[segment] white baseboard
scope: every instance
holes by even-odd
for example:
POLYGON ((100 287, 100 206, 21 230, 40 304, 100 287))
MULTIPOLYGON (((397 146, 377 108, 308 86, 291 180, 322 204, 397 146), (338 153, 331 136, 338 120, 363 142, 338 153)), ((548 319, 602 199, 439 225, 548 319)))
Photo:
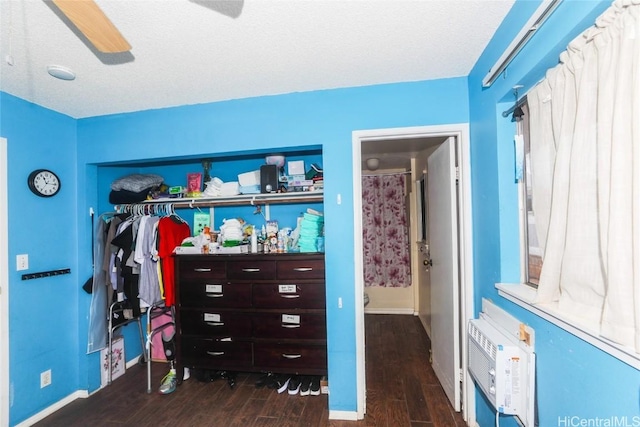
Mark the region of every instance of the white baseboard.
POLYGON ((16 425, 16 427, 27 427, 32 425, 42 420, 68 404, 79 398, 86 398, 90 395, 87 390, 78 390, 57 402, 24 421, 16 425))
POLYGON ((411 308, 365 308, 365 314, 393 314, 410 315, 414 315, 414 310, 411 308))
MULTIPOLYGON (((15 426, 16 427, 28 427, 40 421, 50 415, 79 398, 87 398, 105 387, 101 387, 89 394, 88 390, 78 390, 62 399, 31 417, 15 426)), ((126 362, 126 368, 128 369, 138 364, 140 355, 126 362)))
POLYGON ((358 419, 358 415, 356 411, 336 411, 330 410, 329 413, 329 419, 332 420, 338 420, 357 421, 358 419))
POLYGON ((139 364, 139 359, 141 355, 141 354, 132 359, 127 362, 126 363, 126 369, 128 369, 139 364))

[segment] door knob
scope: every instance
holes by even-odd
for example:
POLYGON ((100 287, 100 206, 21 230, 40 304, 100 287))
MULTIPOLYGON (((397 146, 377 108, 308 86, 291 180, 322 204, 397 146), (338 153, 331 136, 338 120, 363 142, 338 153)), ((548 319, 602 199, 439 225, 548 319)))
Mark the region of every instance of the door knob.
POLYGON ((424 259, 423 261, 423 265, 428 267, 432 267, 433 265, 433 263, 431 259, 424 259))

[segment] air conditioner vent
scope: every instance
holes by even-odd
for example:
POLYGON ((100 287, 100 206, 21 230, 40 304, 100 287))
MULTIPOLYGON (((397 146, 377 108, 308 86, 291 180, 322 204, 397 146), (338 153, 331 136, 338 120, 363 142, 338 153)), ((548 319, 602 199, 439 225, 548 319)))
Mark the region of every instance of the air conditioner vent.
POLYGON ((468 369, 476 384, 497 412, 506 415, 516 415, 525 427, 531 427, 534 423, 533 412, 534 408, 535 376, 535 353, 531 351, 514 338, 505 333, 499 326, 492 323, 481 315, 481 319, 471 319, 468 324, 468 369))
POLYGON ((496 345, 487 339, 487 338, 474 323, 469 323, 469 334, 472 339, 487 353, 492 360, 496 361, 497 350, 496 345))

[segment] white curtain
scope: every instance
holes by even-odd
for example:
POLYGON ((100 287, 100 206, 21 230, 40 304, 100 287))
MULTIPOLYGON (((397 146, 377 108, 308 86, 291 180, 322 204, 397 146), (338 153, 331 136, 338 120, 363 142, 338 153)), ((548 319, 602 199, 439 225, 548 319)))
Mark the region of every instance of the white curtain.
POLYGON ((640 352, 640 0, 616 0, 591 28, 574 40, 560 58, 560 65, 548 71, 545 79, 529 92, 532 182, 533 188, 533 208, 540 242, 544 257, 538 292, 538 303, 557 301, 561 311, 571 317, 580 318, 599 331, 602 336, 640 352))

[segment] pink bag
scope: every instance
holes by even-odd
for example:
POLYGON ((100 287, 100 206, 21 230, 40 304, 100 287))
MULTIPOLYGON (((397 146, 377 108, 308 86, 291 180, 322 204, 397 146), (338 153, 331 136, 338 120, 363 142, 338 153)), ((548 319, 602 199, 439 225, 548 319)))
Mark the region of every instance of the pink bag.
MULTIPOLYGON (((174 326, 170 325, 155 333, 152 338, 151 355, 151 360, 154 362, 166 362, 166 358, 162 341, 162 333, 166 336, 170 336, 174 334, 174 326)), ((168 313, 164 313, 152 318, 151 323, 152 330, 155 330, 165 324, 173 322, 172 316, 168 313)))

